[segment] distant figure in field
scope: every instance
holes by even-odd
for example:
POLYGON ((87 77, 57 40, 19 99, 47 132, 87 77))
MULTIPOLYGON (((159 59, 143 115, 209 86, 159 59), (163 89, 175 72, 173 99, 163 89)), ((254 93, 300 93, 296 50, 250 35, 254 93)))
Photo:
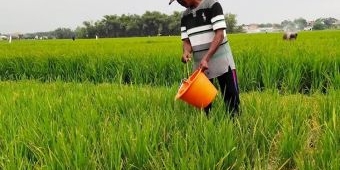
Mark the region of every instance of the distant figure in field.
POLYGON ((298 35, 296 32, 285 32, 283 36, 283 40, 296 40, 298 35))
POLYGON ((73 35, 72 38, 73 41, 75 41, 75 35, 73 35))

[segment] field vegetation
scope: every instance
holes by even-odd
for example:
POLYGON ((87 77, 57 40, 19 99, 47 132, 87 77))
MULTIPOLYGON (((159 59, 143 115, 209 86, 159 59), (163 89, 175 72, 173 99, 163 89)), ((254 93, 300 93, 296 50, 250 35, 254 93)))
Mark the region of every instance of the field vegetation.
POLYGON ((283 41, 280 33, 258 34, 229 34, 229 41, 232 48, 236 64, 241 94, 241 116, 231 120, 225 112, 220 94, 215 100, 213 109, 209 118, 202 112, 180 101, 173 100, 182 79, 188 76, 187 66, 180 62, 181 50, 181 42, 179 37, 158 37, 69 40, 55 40, 35 41, 31 40, 15 41, 10 44, 0 41, 0 169, 309 169, 340 169, 340 31, 322 31, 318 32, 300 32, 297 41, 283 41))

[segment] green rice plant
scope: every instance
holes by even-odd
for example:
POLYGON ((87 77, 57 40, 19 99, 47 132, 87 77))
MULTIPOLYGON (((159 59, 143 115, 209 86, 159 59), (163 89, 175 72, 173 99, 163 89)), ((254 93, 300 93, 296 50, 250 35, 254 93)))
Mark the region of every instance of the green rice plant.
POLYGON ((263 56, 259 53, 258 54, 257 49, 249 49, 244 51, 240 54, 243 58, 237 58, 235 59, 239 62, 237 63, 243 63, 237 65, 237 72, 239 80, 241 87, 241 89, 245 91, 260 90, 264 88, 262 77, 262 60, 263 56))
MULTIPOLYGON (((65 40, 33 41, 16 41, 11 44, 5 43, 0 43, 0 80, 21 80, 26 79, 50 82, 59 80, 69 82, 117 83, 162 86, 171 86, 186 76, 186 72, 180 60, 181 54, 181 41, 179 37, 145 37, 141 38, 125 38, 90 40, 79 40, 75 41, 65 40)), ((326 93, 329 88, 338 88, 337 77, 339 73, 339 31, 315 31, 311 32, 300 32, 297 41, 283 41, 281 33, 255 34, 233 34, 228 37, 237 67, 240 89, 244 91, 260 90, 277 88, 283 93, 302 93, 307 94, 319 91, 326 93)))
POLYGON ((309 95, 281 93, 278 89, 241 93, 241 116, 232 120, 226 115, 221 96, 217 97, 209 117, 205 116, 204 112, 196 109, 181 101, 174 101, 174 97, 178 88, 177 84, 169 87, 141 86, 103 83, 95 84, 89 82, 75 83, 68 83, 58 80, 52 83, 42 83, 38 81, 30 81, 0 82, 0 137, 0 169, 7 169, 163 169, 314 169, 337 169, 339 164, 339 107, 338 90, 330 90, 327 94, 315 93, 309 95))
POLYGON ((281 34, 258 34, 230 36, 232 48, 234 52, 234 56, 239 70, 240 88, 245 91, 252 90, 247 85, 260 87, 265 88, 276 86, 284 92, 294 92, 310 93, 313 91, 326 91, 327 88, 333 85, 330 80, 333 80, 335 75, 339 74, 338 70, 331 69, 339 65, 338 55, 338 38, 339 31, 334 32, 300 32, 298 41, 282 41, 281 34), (314 42, 317 38, 319 42, 317 48, 314 42), (314 70, 315 66, 320 67, 321 64, 322 69, 314 70), (319 74, 324 76, 313 76, 313 74, 319 74), (243 57, 250 58, 252 58, 246 61, 243 57), (255 72, 260 72, 260 76, 255 72), (254 74, 257 76, 248 76, 254 74))

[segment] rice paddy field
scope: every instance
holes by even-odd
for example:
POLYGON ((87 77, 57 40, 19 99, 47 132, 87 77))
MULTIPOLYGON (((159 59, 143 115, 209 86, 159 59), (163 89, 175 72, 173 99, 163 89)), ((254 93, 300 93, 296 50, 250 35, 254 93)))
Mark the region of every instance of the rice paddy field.
POLYGON ((241 102, 241 115, 232 120, 225 111, 220 94, 215 100, 211 114, 207 117, 204 112, 174 99, 182 79, 188 77, 188 66, 180 62, 181 52, 181 41, 179 37, 152 37, 115 39, 53 40, 38 41, 28 40, 15 41, 11 43, 0 41, 0 169, 196 169, 340 169, 340 31, 300 32, 297 41, 282 41, 282 33, 254 34, 233 34, 228 36, 236 64, 239 81, 241 102))

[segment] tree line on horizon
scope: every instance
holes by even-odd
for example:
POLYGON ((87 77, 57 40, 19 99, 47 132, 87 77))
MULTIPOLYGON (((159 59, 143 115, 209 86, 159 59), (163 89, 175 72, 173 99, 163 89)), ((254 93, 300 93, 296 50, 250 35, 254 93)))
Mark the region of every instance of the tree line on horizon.
MULTIPOLYGON (((74 30, 67 28, 57 28, 56 30, 48 32, 44 32, 30 33, 23 35, 23 38, 48 37, 49 38, 65 39, 73 37, 80 38, 93 38, 98 37, 103 38, 130 37, 161 36, 180 35, 180 24, 181 12, 176 11, 169 15, 156 11, 147 11, 142 15, 133 14, 111 15, 106 15, 100 20, 94 22, 92 21, 84 21, 83 26, 79 26, 74 30)), ((256 24, 260 27, 274 27, 278 29, 282 29, 286 27, 294 27, 301 30, 310 24, 305 18, 298 18, 292 21, 286 19, 279 24, 272 23, 256 24)), ((240 33, 244 32, 243 27, 244 25, 237 25, 237 15, 229 13, 225 15, 227 26, 227 33, 240 33)), ((337 19, 331 17, 327 18, 321 18, 317 19, 313 22, 312 29, 315 30, 332 29, 334 23, 339 21, 337 19)))
MULTIPOLYGON (((161 36, 159 35, 165 36, 180 35, 180 26, 181 12, 176 11, 170 15, 164 14, 157 11, 146 11, 143 15, 131 14, 127 15, 125 14, 119 16, 117 15, 107 15, 103 16, 103 19, 94 22, 92 21, 84 21, 83 26, 79 26, 74 30, 67 28, 58 28, 54 31, 46 32, 31 33, 24 35, 27 37, 31 37, 32 38, 36 36, 41 37, 45 36, 60 39, 70 38, 70 37, 74 36, 78 38, 94 38, 97 36, 101 38, 129 37, 161 36)), ((228 33, 240 32, 241 27, 237 27, 236 14, 226 14, 225 16, 227 21, 228 33)))

